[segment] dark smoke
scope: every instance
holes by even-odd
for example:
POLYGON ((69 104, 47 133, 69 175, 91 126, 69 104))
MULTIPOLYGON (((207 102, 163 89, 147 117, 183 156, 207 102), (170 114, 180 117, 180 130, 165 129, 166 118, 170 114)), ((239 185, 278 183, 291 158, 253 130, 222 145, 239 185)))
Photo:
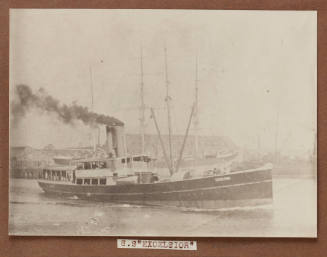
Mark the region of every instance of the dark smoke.
POLYGON ((13 116, 13 120, 14 124, 18 123, 20 119, 24 117, 29 110, 33 109, 37 109, 49 114, 51 113, 56 114, 59 120, 66 124, 73 125, 75 120, 80 120, 86 125, 92 126, 96 124, 113 125, 123 125, 123 122, 115 118, 108 116, 91 112, 89 111, 87 107, 81 106, 74 103, 70 105, 62 104, 61 105, 60 101, 47 94, 44 89, 40 89, 34 94, 29 86, 21 84, 15 87, 15 94, 14 99, 11 104, 11 111, 13 116))

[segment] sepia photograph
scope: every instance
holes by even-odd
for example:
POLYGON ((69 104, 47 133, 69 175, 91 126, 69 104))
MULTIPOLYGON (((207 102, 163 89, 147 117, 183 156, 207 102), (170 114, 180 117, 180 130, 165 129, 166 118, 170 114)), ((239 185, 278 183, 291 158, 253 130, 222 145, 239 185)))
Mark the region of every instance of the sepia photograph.
POLYGON ((288 237, 317 238, 317 11, 266 11, 107 9, 10 9, 9 84, 9 236, 149 236, 172 237, 288 237))

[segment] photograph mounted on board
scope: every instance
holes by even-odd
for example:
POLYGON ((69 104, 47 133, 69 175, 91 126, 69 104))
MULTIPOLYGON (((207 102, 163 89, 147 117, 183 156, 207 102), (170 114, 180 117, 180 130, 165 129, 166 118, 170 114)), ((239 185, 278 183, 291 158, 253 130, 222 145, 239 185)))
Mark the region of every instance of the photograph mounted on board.
POLYGON ((317 237, 317 13, 313 11, 231 11, 197 10, 10 9, 10 144, 9 235, 126 236, 243 237, 317 237))

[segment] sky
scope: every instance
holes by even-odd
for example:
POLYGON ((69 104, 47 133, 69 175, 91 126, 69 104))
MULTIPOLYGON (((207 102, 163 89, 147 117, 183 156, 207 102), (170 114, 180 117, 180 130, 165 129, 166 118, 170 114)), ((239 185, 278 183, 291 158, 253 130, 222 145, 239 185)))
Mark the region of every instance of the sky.
MULTIPOLYGON (((166 46, 169 87, 172 100, 172 131, 177 134, 184 134, 194 98, 196 73, 195 64, 198 58, 199 116, 199 134, 206 135, 229 136, 239 147, 256 148, 272 152, 276 147, 285 153, 308 152, 313 150, 317 119, 317 51, 316 12, 306 11, 233 11, 193 10, 82 10, 10 9, 10 91, 12 100, 14 86, 23 83, 35 90, 42 88, 65 104, 77 103, 91 108, 91 83, 93 87, 94 101, 93 110, 123 120, 127 133, 139 133, 140 83, 141 79, 140 66, 141 48, 143 55, 145 104, 154 108, 163 135, 167 132, 167 117, 165 109, 165 74, 164 51, 166 46)), ((88 128, 77 122, 75 126, 63 125, 57 120, 55 115, 45 115, 39 111, 35 110, 28 113, 18 126, 10 130, 12 145, 30 145, 38 148, 51 143, 58 147, 89 145, 91 136, 88 128)), ((146 133, 157 133, 148 109, 146 115, 146 133)), ((190 133, 194 133, 193 126, 190 133)))

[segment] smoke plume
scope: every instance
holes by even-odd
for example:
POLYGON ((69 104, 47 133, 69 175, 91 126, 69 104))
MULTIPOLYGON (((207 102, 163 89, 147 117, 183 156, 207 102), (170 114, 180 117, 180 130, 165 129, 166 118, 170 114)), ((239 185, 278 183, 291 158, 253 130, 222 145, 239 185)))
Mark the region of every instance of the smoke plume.
POLYGON ((35 94, 30 87, 26 85, 20 84, 15 87, 15 94, 12 102, 11 103, 11 112, 13 116, 13 121, 14 125, 18 123, 26 114, 26 113, 32 109, 37 109, 48 114, 52 113, 56 115, 61 122, 68 124, 73 125, 76 120, 82 121, 85 125, 92 126, 96 124, 113 125, 123 125, 123 122, 113 117, 108 116, 96 113, 89 111, 87 107, 81 106, 74 103, 70 105, 62 104, 61 105, 60 101, 47 94, 44 89, 39 89, 35 94))

